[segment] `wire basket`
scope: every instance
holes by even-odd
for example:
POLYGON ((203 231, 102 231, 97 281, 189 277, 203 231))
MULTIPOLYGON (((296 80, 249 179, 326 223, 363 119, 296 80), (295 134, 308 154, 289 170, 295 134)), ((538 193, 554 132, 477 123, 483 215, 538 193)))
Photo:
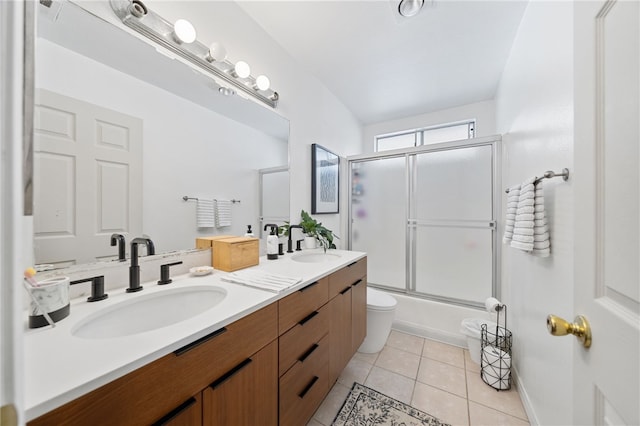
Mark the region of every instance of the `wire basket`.
POLYGON ((510 372, 511 366, 512 344, 512 333, 504 327, 498 326, 489 330, 487 324, 482 324, 481 329, 481 378, 487 384, 497 390, 509 390, 511 387, 511 376, 510 372))

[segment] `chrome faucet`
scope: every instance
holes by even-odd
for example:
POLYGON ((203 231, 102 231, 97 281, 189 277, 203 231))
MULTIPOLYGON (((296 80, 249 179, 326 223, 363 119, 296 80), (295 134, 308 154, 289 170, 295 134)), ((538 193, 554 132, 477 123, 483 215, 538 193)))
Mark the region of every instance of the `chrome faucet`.
POLYGON ((143 288, 140 284, 140 269, 138 263, 138 244, 144 244, 147 248, 147 255, 155 255, 155 249, 154 244, 151 239, 138 237, 131 241, 131 264, 129 270, 129 288, 126 289, 126 292, 136 292, 142 290, 143 288))
POLYGON ((114 246, 118 245, 118 260, 121 262, 126 261, 125 248, 125 238, 123 235, 115 233, 111 235, 110 240, 110 246, 114 246))
POLYGON ((297 228, 302 229, 302 226, 298 225, 290 225, 289 227, 288 234, 289 232, 288 239, 288 248, 287 253, 293 253, 292 240, 292 230, 293 228, 297 228))

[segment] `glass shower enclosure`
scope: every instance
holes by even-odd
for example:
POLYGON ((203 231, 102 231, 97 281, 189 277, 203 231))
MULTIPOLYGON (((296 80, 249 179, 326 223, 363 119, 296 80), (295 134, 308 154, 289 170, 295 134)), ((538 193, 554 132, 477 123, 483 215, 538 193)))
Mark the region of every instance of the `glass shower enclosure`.
POLYGON ((352 250, 365 251, 368 255, 368 280, 371 285, 435 300, 462 305, 482 307, 487 296, 497 296, 498 282, 498 242, 496 234, 496 218, 499 211, 499 174, 500 136, 431 145, 348 158, 351 177, 349 246, 352 250))

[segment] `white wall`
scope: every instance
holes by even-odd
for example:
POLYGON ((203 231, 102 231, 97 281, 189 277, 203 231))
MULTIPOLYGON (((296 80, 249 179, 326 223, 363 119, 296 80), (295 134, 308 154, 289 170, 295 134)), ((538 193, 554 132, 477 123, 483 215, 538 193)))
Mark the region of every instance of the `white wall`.
MULTIPOLYGON (((252 75, 263 73, 269 76, 273 88, 281 95, 277 111, 290 120, 290 134, 291 218, 294 223, 299 221, 301 208, 310 212, 311 204, 311 143, 317 143, 341 156, 353 155, 361 152, 361 124, 331 92, 290 56, 234 2, 217 2, 181 1, 177 2, 152 2, 147 4, 167 20, 174 20, 180 18, 190 19, 198 31, 198 39, 206 43, 219 41, 227 48, 229 60, 236 61, 242 59, 248 61, 252 68, 252 75)), ((346 240, 346 221, 341 221, 341 215, 321 215, 316 218, 342 238, 335 242, 344 248, 346 240)), ((346 203, 340 206, 341 213, 346 211, 346 203)), ((342 174, 342 183, 349 179, 342 174)))
MULTIPOLYGON (((523 17, 498 89, 496 100, 497 131, 503 134, 503 182, 505 186, 514 185, 533 175, 539 175, 546 170, 560 171, 564 167, 573 168, 573 7, 571 2, 530 2, 523 17)), ((572 399, 571 358, 573 341, 550 336, 546 330, 546 316, 551 313, 573 319, 573 192, 571 180, 552 179, 544 181, 545 205, 551 236, 551 257, 537 258, 509 247, 503 247, 502 277, 503 297, 509 308, 509 327, 515 335, 513 353, 521 394, 525 400, 532 423, 546 424, 572 424, 571 411, 567 405, 572 399)))
POLYGON ((476 125, 475 132, 477 137, 490 136, 496 134, 495 119, 495 104, 493 100, 485 101, 437 111, 374 124, 366 125, 363 129, 363 153, 370 153, 374 152, 374 139, 377 135, 418 128, 471 119, 476 119, 476 125))

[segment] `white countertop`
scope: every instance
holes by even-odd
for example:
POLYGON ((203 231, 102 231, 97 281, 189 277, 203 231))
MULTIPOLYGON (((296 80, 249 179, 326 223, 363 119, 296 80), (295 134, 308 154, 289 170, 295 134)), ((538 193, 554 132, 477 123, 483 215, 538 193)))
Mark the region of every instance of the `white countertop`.
POLYGON ((56 324, 55 329, 48 326, 25 331, 25 397, 26 421, 31 420, 155 360, 245 316, 365 256, 362 252, 331 250, 330 253, 341 255, 325 262, 315 263, 293 262, 292 257, 301 253, 322 252, 322 250, 307 250, 299 253, 287 254, 274 261, 261 256, 259 265, 248 268, 292 277, 302 277, 302 282, 280 293, 271 292, 222 281, 221 277, 228 273, 216 270, 210 275, 198 277, 187 275, 172 276, 173 284, 158 286, 155 281, 143 283, 144 290, 136 293, 125 293, 125 287, 110 292, 107 300, 91 303, 84 298, 71 300, 71 314, 56 324), (72 329, 89 315, 122 302, 144 297, 159 292, 176 289, 181 286, 218 286, 224 288, 227 294, 224 300, 205 312, 175 324, 154 330, 116 338, 90 339, 76 337, 71 334, 72 329))

